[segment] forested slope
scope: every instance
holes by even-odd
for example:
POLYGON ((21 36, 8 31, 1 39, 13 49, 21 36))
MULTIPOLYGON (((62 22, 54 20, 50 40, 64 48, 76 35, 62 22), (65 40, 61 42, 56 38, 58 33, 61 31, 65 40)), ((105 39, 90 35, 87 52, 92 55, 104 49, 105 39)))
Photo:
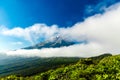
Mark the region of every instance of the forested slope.
POLYGON ((72 64, 68 66, 64 66, 56 69, 47 71, 42 73, 40 73, 36 75, 25 77, 18 77, 14 75, 8 76, 0 79, 7 80, 120 80, 120 55, 111 56, 110 54, 105 54, 107 55, 103 55, 96 57, 81 59, 75 64, 72 64))

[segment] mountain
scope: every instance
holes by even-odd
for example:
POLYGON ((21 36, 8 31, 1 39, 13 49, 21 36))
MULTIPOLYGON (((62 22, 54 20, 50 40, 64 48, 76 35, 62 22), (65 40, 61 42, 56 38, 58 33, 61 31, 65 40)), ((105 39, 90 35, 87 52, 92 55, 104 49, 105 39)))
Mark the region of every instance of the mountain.
MULTIPOLYGON (((73 64, 72 64, 65 66, 60 66, 59 68, 51 69, 50 69, 47 71, 40 73, 30 76, 25 77, 23 76, 12 75, 6 76, 2 78, 0 78, 0 80, 120 80, 120 55, 114 55, 112 56, 111 54, 107 53, 108 54, 104 54, 99 56, 87 58, 83 58, 79 59, 79 61, 73 64)), ((62 58, 61 60, 63 60, 62 58)), ((55 61, 54 59, 53 61, 55 61)), ((25 73, 26 75, 26 72, 25 73)))
MULTIPOLYGON (((64 66, 78 62, 80 58, 78 57, 52 57, 48 58, 32 57, 27 57, 29 58, 24 57, 8 56, 2 55, 4 56, 0 56, 0 77, 6 76, 8 75, 12 75, 14 74, 18 76, 30 76, 46 71, 51 69, 55 69, 59 67, 64 66)), ((15 80, 13 79, 2 79, 5 80, 15 80)))
POLYGON ((56 37, 52 40, 54 41, 48 40, 47 40, 43 42, 36 44, 35 45, 23 48, 24 49, 35 49, 48 48, 54 48, 66 46, 69 46, 77 43, 73 42, 70 42, 65 40, 60 37, 56 37))

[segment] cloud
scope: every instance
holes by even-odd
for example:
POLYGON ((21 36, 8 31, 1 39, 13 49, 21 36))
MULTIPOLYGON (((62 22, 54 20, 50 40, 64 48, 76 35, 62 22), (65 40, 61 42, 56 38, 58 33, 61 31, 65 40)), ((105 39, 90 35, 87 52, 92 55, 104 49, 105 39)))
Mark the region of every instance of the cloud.
POLYGON ((99 3, 91 5, 87 5, 85 9, 85 14, 87 15, 91 14, 89 15, 102 12, 103 14, 104 10, 105 12, 107 8, 112 5, 118 2, 120 0, 101 0, 99 3))
POLYGON ((43 37, 48 38, 53 37, 57 34, 58 36, 58 34, 64 39, 70 41, 76 41, 80 42, 83 41, 87 41, 87 44, 82 44, 74 45, 66 47, 56 48, 47 48, 39 50, 36 49, 32 50, 25 50, 9 51, 8 50, 7 55, 15 55, 34 56, 49 57, 54 56, 80 56, 84 57, 98 55, 102 53, 111 53, 115 54, 120 53, 120 32, 120 3, 113 5, 106 9, 106 10, 104 14, 97 14, 88 18, 83 22, 76 23, 74 26, 66 28, 59 28, 58 26, 54 25, 50 27, 43 24, 36 24, 30 27, 24 29, 20 28, 8 29, 3 29, 2 32, 3 35, 8 35, 12 36, 12 35, 20 37, 24 37, 27 40, 35 38, 36 39, 43 37), (18 34, 15 34, 16 33, 18 34))
POLYGON ((7 55, 12 56, 17 56, 32 57, 37 57, 35 56, 40 57, 79 57, 77 56, 82 57, 86 57, 95 56, 99 55, 95 53, 100 52, 101 52, 100 54, 101 54, 103 53, 100 51, 103 51, 99 48, 101 48, 100 45, 99 45, 95 43, 90 43, 88 44, 78 44, 66 47, 56 48, 44 48, 40 50, 39 49, 35 49, 27 50, 23 49, 14 51, 10 51, 6 52, 7 55), (91 50, 95 51, 92 53, 90 53, 91 51, 91 50), (85 54, 88 53, 89 53, 89 54, 85 54))
POLYGON ((44 24, 36 24, 32 26, 26 28, 16 27, 12 29, 9 29, 5 27, 1 27, 1 31, 0 32, 2 35, 15 37, 22 38, 23 38, 28 41, 32 43, 33 45, 38 39, 42 39, 43 37, 43 39, 50 38, 58 32, 58 30, 56 29, 58 29, 56 25, 54 25, 50 26, 50 27, 44 24))

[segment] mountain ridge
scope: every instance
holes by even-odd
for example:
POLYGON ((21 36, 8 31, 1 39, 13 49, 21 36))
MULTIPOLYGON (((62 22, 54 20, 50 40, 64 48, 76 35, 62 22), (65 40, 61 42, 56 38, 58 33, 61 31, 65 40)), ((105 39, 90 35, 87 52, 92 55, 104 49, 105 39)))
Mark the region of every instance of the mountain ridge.
POLYGON ((23 48, 21 49, 36 49, 49 48, 56 48, 61 47, 68 46, 76 44, 76 42, 72 42, 71 40, 71 42, 63 39, 60 37, 58 36, 56 37, 52 40, 47 40, 43 42, 35 44, 35 45, 23 48))

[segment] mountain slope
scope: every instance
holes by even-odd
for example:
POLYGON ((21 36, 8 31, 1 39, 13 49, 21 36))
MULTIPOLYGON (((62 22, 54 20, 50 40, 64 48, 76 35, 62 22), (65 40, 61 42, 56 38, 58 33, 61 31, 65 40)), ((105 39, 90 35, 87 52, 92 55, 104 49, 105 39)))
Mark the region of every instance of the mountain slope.
POLYGON ((28 77, 18 77, 14 75, 8 76, 1 79, 5 80, 9 79, 8 78, 12 80, 20 80, 18 79, 25 80, 120 80, 120 55, 111 56, 110 54, 98 56, 96 57, 88 58, 80 59, 76 64, 72 64, 68 66, 62 67, 52 70, 50 70, 46 72, 40 73, 36 75, 28 77), (96 63, 96 59, 98 59, 97 61, 96 63))
POLYGON ((32 46, 26 47, 22 49, 35 49, 48 48, 57 48, 58 47, 69 46, 77 43, 73 42, 69 42, 65 40, 64 41, 61 37, 57 37, 53 39, 55 40, 54 41, 48 40, 45 41, 32 46))
POLYGON ((28 58, 22 57, 13 57, 15 56, 11 57, 7 56, 7 57, 5 56, 1 56, 5 58, 0 58, 0 76, 4 76, 16 74, 16 75, 27 76, 36 75, 34 74, 40 73, 46 71, 50 69, 54 69, 64 65, 68 65, 73 63, 77 63, 75 62, 79 61, 80 58, 76 57, 68 57, 70 58, 64 57, 54 57, 48 58, 32 57, 28 58))

